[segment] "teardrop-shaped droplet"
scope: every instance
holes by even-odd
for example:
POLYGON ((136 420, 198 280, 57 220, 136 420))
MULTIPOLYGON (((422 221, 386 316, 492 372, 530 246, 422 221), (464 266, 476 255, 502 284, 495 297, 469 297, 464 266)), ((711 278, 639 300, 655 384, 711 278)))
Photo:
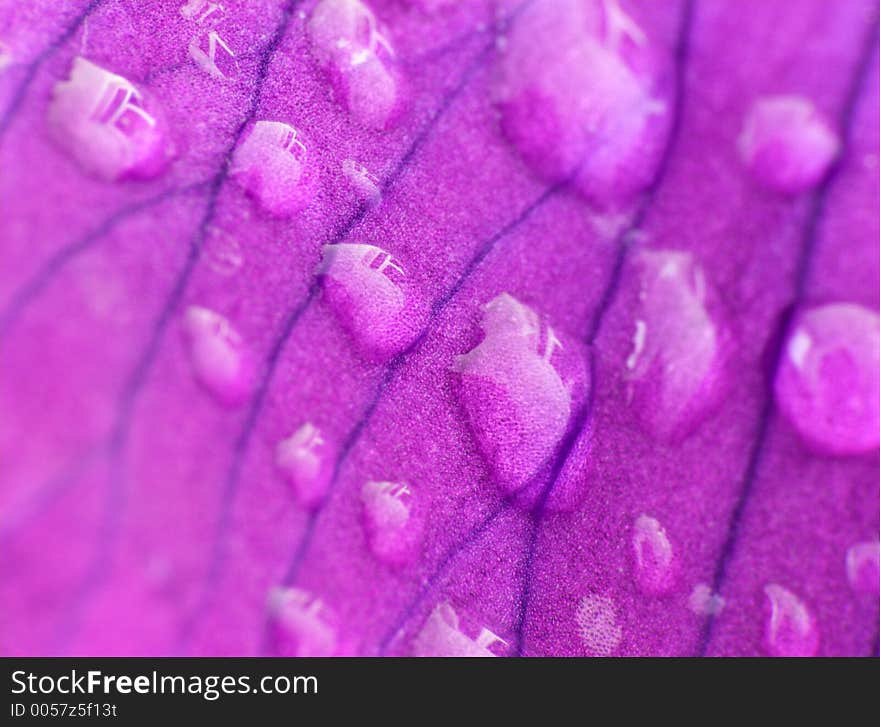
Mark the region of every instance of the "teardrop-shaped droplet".
POLYGON ((227 405, 238 405, 248 397, 252 389, 254 378, 253 360, 241 337, 225 317, 204 307, 190 306, 186 311, 184 324, 189 344, 191 361, 196 378, 216 399, 227 405))
POLYGON ((848 549, 846 555, 846 568, 847 578, 851 587, 855 592, 872 595, 880 595, 880 540, 855 544, 848 549))
POLYGON ((306 508, 313 509, 323 501, 331 481, 335 464, 335 448, 325 438, 324 434, 313 424, 306 422, 289 437, 279 442, 276 448, 276 466, 294 489, 299 503, 306 508))
POLYGON ((53 138, 85 171, 107 181, 153 178, 165 170, 173 154, 172 145, 164 122, 154 101, 147 102, 140 90, 124 77, 113 73, 81 57, 75 57, 69 79, 56 83, 48 110, 48 125, 53 138))
POLYGON ((669 592, 675 584, 676 566, 673 550, 665 530, 655 518, 642 514, 636 521, 633 529, 632 542, 635 566, 634 570, 636 583, 643 592, 650 595, 662 595, 669 592))
POLYGON ((506 646, 506 642, 486 627, 482 628, 477 636, 472 638, 462 631, 459 616, 449 603, 442 603, 434 609, 420 632, 414 640, 412 648, 414 656, 425 657, 494 657, 498 655, 491 650, 506 646))
POLYGON ((365 483, 361 491, 364 526, 369 547, 377 558, 392 565, 400 565, 411 561, 418 553, 421 544, 424 525, 421 510, 418 506, 416 496, 412 488, 405 483, 381 481, 370 481, 365 483))
POLYGON ((321 600, 309 592, 299 588, 274 588, 269 595, 268 608, 274 619, 276 638, 276 649, 280 655, 303 657, 325 657, 338 655, 340 642, 334 615, 321 600))

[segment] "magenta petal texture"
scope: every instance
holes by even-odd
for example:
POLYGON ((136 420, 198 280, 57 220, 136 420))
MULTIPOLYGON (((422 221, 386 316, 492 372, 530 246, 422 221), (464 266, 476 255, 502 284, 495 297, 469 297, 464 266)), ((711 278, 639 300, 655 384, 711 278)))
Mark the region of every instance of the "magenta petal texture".
POLYGON ((429 656, 880 655, 880 8, 875 1, 649 0, 36 0, 0 4, 0 652, 11 655, 425 655, 429 656))

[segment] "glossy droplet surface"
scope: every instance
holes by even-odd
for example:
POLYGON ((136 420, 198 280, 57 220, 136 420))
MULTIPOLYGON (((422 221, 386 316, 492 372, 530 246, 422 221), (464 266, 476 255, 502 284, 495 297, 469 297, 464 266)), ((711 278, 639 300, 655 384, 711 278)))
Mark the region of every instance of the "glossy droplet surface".
POLYGON ((308 32, 314 54, 327 69, 334 89, 351 114, 364 125, 377 129, 384 129, 391 125, 399 115, 404 99, 402 78, 395 59, 395 54, 387 33, 379 24, 371 8, 359 0, 319 0, 308 22, 308 32))
POLYGON ((836 454, 855 454, 872 450, 880 445, 880 314, 859 305, 842 302, 811 308, 798 317, 785 344, 775 382, 776 400, 786 416, 807 442, 817 449, 836 454))
POLYGON ((575 405, 584 398, 587 386, 586 368, 578 346, 572 342, 563 342, 552 328, 531 309, 506 292, 484 305, 481 325, 485 337, 475 348, 457 358, 453 368, 460 374, 459 396, 481 449, 496 476, 499 485, 507 494, 520 490, 541 470, 547 466, 556 447, 565 433, 575 405))
POLYGON ((794 193, 809 189, 820 181, 838 154, 840 146, 837 136, 809 99, 798 96, 789 95, 760 98, 751 108, 738 141, 739 152, 744 163, 755 178, 766 187, 782 192, 794 193))
POLYGON ((305 208, 315 195, 309 159, 309 152, 300 132, 288 123, 264 120, 256 122, 236 149, 229 173, 255 198, 266 212, 279 217, 290 217, 305 208))
POLYGON ((340 642, 334 616, 319 598, 307 591, 299 588, 276 588, 271 591, 269 597, 269 609, 275 619, 276 647, 279 653, 284 656, 311 657, 324 657, 338 655, 340 642))
POLYGON ((632 543, 634 558, 634 574, 636 582, 643 592, 650 595, 662 595, 670 591, 675 583, 676 567, 673 550, 665 530, 655 518, 642 514, 636 521, 633 528, 632 543))
POLYGON ((400 565, 411 561, 418 553, 422 538, 423 528, 423 520, 416 506, 416 499, 413 489, 405 483, 381 481, 369 481, 364 484, 361 491, 361 499, 363 510, 363 523, 369 547, 376 558, 389 564, 400 565))
POLYGON ((848 581, 854 592, 873 595, 880 595, 880 540, 855 544, 848 549, 846 555, 846 572, 848 581))
POLYGON ((505 646, 506 642, 487 628, 482 628, 474 639, 467 635, 461 630, 459 617, 451 605, 443 602, 433 610, 420 632, 414 640, 412 648, 414 656, 425 657, 494 657, 498 655, 491 650, 505 646))
POLYGON ((589 654, 595 656, 612 656, 622 640, 623 632, 618 622, 615 603, 610 597, 591 595, 582 598, 575 614, 575 619, 579 635, 589 654))
POLYGON ((729 352, 730 340, 714 290, 708 283, 700 266, 689 253, 670 251, 648 251, 640 254, 637 263, 640 273, 639 305, 633 325, 633 347, 624 364, 624 373, 631 386, 631 403, 641 421, 659 439, 675 439, 687 435, 718 406, 725 392, 728 375, 725 369, 729 352))
POLYGON ((127 79, 102 68, 82 57, 75 57, 69 79, 55 84, 48 110, 48 126, 53 139, 87 172, 107 181, 130 179, 147 179, 156 176, 165 169, 172 156, 171 144, 165 127, 154 102, 147 104, 141 92, 127 79))
POLYGON ((792 657, 816 655, 819 645, 819 632, 813 617, 804 603, 790 591, 777 584, 770 584, 763 588, 770 608, 765 627, 765 646, 770 656, 787 656, 792 657))
POLYGON ((316 508, 323 500, 332 478, 335 464, 335 448, 328 443, 320 430, 313 424, 306 422, 289 437, 279 442, 276 448, 275 464, 278 469, 294 489, 298 502, 305 508, 316 508))
POLYGON ((413 286, 409 286, 403 264, 377 246, 353 243, 342 243, 323 246, 323 260, 317 272, 324 278, 324 295, 340 321, 365 354, 376 359, 385 360, 403 351, 416 338, 424 322, 424 307, 413 286))
POLYGON ((643 30, 622 10, 616 0, 538 0, 524 9, 511 31, 500 57, 496 96, 501 111, 503 132, 533 170, 546 180, 553 182, 573 177, 577 188, 601 206, 619 206, 649 183, 667 115, 665 100, 655 97, 650 42, 643 30))
POLYGON ((191 363, 196 377, 200 384, 222 403, 229 405, 241 404, 249 395, 253 387, 254 375, 252 358, 241 337, 225 317, 204 307, 190 306, 185 313, 184 326, 189 345, 191 363))
POLYGON ((361 164, 351 159, 347 159, 342 162, 342 170, 345 177, 354 188, 359 196, 363 201, 375 204, 379 200, 381 193, 379 180, 372 174, 361 164))

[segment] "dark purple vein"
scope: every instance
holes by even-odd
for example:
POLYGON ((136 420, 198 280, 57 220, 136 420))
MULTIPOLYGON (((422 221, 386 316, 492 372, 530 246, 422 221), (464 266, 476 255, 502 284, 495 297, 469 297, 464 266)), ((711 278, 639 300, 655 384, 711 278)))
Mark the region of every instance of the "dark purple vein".
MULTIPOLYGON (((862 42, 862 50, 841 111, 838 126, 842 135, 842 149, 840 155, 812 194, 809 210, 802 234, 802 243, 796 266, 792 299, 781 316, 770 368, 766 376, 764 398, 756 430, 737 501, 730 518, 726 538, 713 571, 712 590, 718 594, 724 584, 730 562, 737 544, 744 513, 751 496, 762 461, 775 411, 772 386, 780 361, 783 342, 787 337, 795 311, 804 299, 818 237, 818 231, 826 209, 829 193, 838 177, 849 148, 854 116, 868 73, 880 30, 880 5, 862 42)), ((714 632, 715 618, 709 615, 704 625, 698 647, 698 655, 705 655, 714 632)))

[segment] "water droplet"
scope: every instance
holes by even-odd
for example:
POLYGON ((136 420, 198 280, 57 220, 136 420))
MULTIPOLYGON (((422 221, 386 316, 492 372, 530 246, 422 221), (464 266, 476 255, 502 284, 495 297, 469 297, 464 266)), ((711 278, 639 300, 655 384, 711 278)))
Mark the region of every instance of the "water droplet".
POLYGON ((420 332, 425 316, 424 306, 407 280, 403 265, 388 253, 376 246, 356 243, 343 243, 323 246, 323 261, 316 272, 324 278, 324 294, 339 320, 367 356, 380 360, 386 360, 406 349, 420 332))
POLYGON ((851 587, 855 592, 873 595, 880 595, 880 541, 856 543, 848 549, 846 555, 846 571, 848 580, 851 587))
POLYGON ((582 193, 602 207, 619 207, 650 183, 667 122, 666 104, 655 96, 652 52, 641 28, 621 10, 616 0, 539 0, 528 5, 512 29, 504 53, 500 55, 496 97, 501 110, 503 131, 531 168, 550 183, 572 178, 582 193))
POLYGON ((622 630, 618 622, 614 601, 610 597, 590 595, 582 598, 576 612, 575 619, 581 640, 592 656, 611 656, 617 649, 622 639, 622 630))
POLYGON ((190 306, 186 311, 184 325, 189 342, 191 361, 197 380, 203 386, 222 403, 229 405, 241 404, 249 395, 253 384, 254 374, 252 358, 241 337, 225 317, 209 309, 198 306, 190 306))
POLYGON ((343 173, 349 181, 354 187, 361 199, 372 204, 376 204, 379 200, 381 195, 380 185, 378 179, 373 175, 362 165, 352 159, 347 159, 342 162, 342 167, 343 173))
POLYGON ((377 558, 392 565, 400 565, 411 561, 417 553, 421 545, 423 529, 423 521, 412 489, 404 483, 368 481, 361 490, 364 525, 370 549, 377 558))
POLYGON ((698 583, 694 588, 689 598, 688 603, 690 609, 696 614, 702 616, 714 616, 719 614, 723 609, 725 605, 725 599, 718 594, 714 593, 709 585, 704 583, 698 583))
POLYGON ((308 32, 315 55, 328 70, 332 84, 352 115, 362 123, 376 129, 385 129, 399 117, 404 97, 402 78, 395 60, 395 54, 386 32, 379 25, 374 14, 367 5, 359 0, 320 0, 315 7, 308 24, 308 32))
POLYGON ((234 275, 241 267, 244 259, 241 247, 235 237, 218 227, 210 227, 207 232, 204 247, 204 255, 208 264, 213 271, 222 276, 227 277, 234 275))
POLYGON ((12 51, 9 45, 5 41, 0 41, 0 74, 7 68, 12 65, 14 59, 12 51))
POLYGON ((222 80, 235 80, 239 74, 239 67, 235 52, 224 39, 217 30, 209 29, 194 36, 188 46, 189 55, 201 69, 214 78, 222 80))
POLYGON ((311 509, 316 507, 323 501, 332 478, 335 464, 335 448, 327 442, 320 430, 312 424, 307 422, 288 438, 279 442, 276 448, 276 466, 294 488, 298 500, 302 506, 311 509))
POLYGON ((840 144, 837 136, 807 98, 787 95, 761 98, 751 108, 738 141, 740 156, 754 177, 765 186, 785 193, 796 193, 812 187, 820 181, 839 152, 840 144))
POLYGON ((765 644, 769 654, 773 656, 815 656, 819 646, 819 635, 817 625, 804 603, 796 596, 782 586, 775 584, 769 584, 763 589, 769 601, 770 611, 765 628, 765 644))
POLYGON ((775 383, 776 399, 781 409, 807 442, 819 450, 837 454, 855 454, 870 451, 880 446, 880 370, 880 314, 856 304, 835 303, 809 309, 798 318, 785 345, 775 383))
POLYGON ((639 587, 644 593, 652 595, 663 595, 671 590, 675 582, 676 570, 673 550, 665 530, 656 519, 642 514, 635 522, 632 538, 632 544, 635 560, 635 578, 639 587))
POLYGON ((56 83, 48 111, 48 125, 53 138, 86 171, 108 181, 153 178, 164 170, 173 155, 167 131, 154 103, 147 104, 141 92, 124 77, 110 72, 81 57, 73 60, 70 79, 56 83))
POLYGON ((717 407, 726 391, 726 361, 730 351, 730 341, 714 289, 708 285, 701 268, 689 253, 669 251, 645 251, 638 256, 641 285, 633 348, 625 363, 627 380, 631 383, 631 398, 643 423, 659 439, 674 440, 684 436, 717 407))
POLYGON ((269 611, 274 616, 277 636, 276 647, 281 655, 303 657, 325 657, 338 655, 340 645, 335 615, 324 604, 321 600, 309 592, 299 588, 279 588, 270 590, 268 603, 269 611))
POLYGON ((308 150, 299 131, 286 123, 264 120, 256 122, 234 153, 230 173, 257 200, 265 211, 279 217, 290 217, 306 207, 314 196, 314 187, 308 150))
POLYGON ((413 642, 413 655, 420 657, 494 657, 498 655, 489 649, 507 646, 506 642, 487 628, 482 628, 478 636, 474 639, 462 632, 458 615, 450 604, 442 603, 434 609, 420 632, 413 642))
POLYGON ((179 10, 181 15, 185 18, 192 20, 198 23, 203 23, 210 18, 213 21, 218 20, 224 15, 225 10, 222 4, 208 0, 188 0, 179 10))
POLYGON ((481 326, 485 335, 478 346, 457 358, 454 368, 461 376, 460 397, 480 447, 491 466, 503 490, 508 493, 520 491, 540 471, 547 467, 558 444, 565 433, 574 407, 584 399, 587 387, 587 372, 580 349, 575 343, 561 340, 552 327, 543 322, 534 311, 504 292, 484 306, 481 326))

